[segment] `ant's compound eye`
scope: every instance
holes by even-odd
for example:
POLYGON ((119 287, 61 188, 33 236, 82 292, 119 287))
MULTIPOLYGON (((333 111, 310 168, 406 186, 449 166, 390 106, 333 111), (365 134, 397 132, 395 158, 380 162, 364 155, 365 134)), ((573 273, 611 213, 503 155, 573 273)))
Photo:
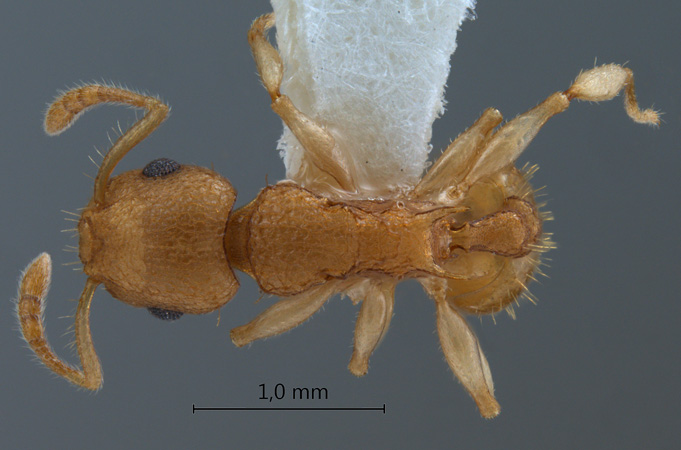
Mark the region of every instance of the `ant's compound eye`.
POLYGON ((146 177, 160 177, 165 176, 174 172, 180 169, 180 164, 173 160, 166 158, 160 158, 152 161, 146 165, 142 172, 146 177))
POLYGON ((180 318, 183 314, 182 312, 172 311, 154 307, 149 307, 148 310, 151 314, 159 319, 166 321, 174 321, 180 318))

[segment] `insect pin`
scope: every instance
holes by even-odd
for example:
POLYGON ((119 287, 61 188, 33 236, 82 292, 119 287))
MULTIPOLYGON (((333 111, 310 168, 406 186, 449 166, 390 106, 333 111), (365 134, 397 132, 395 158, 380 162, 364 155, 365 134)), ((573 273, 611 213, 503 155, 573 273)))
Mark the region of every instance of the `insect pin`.
POLYGON ((174 320, 185 314, 203 314, 222 308, 235 294, 239 286, 234 269, 254 277, 263 292, 283 298, 250 322, 231 331, 232 341, 239 346, 282 333, 306 321, 332 296, 340 292, 360 304, 349 371, 358 376, 366 375, 370 356, 387 331, 393 312, 395 285, 408 277, 418 280, 435 303, 440 342, 448 364, 486 418, 499 414, 489 365, 464 315, 494 313, 508 307, 524 292, 543 252, 552 246, 542 229, 543 216, 534 198, 527 174, 513 164, 548 119, 567 109, 572 100, 605 101, 624 91, 626 113, 638 123, 658 124, 655 111, 638 109, 631 70, 611 63, 581 73, 568 89, 551 95, 539 105, 499 127, 503 118, 497 109, 487 109, 475 123, 452 142, 425 175, 409 189, 375 199, 363 194, 356 162, 338 150, 334 133, 303 113, 280 90, 284 69, 280 55, 267 40, 266 31, 274 25, 273 13, 256 19, 247 35, 263 83, 270 96, 273 110, 280 116, 303 150, 297 176, 263 189, 253 201, 232 212, 237 193, 226 179, 211 170, 156 158, 144 168, 110 176, 119 161, 163 122, 169 108, 156 98, 109 86, 89 85, 70 90, 55 100, 45 116, 45 130, 50 134, 62 133, 84 110, 102 103, 124 104, 146 110, 146 114, 115 142, 106 154, 95 179, 93 197, 78 219, 79 253, 87 278, 75 315, 75 339, 82 368, 70 366, 52 352, 44 332, 43 313, 52 269, 49 255, 43 253, 30 263, 20 280, 17 313, 25 339, 46 367, 75 384, 94 391, 102 385, 102 373, 89 328, 90 306, 96 287, 101 284, 119 301, 147 309, 159 319, 174 320))

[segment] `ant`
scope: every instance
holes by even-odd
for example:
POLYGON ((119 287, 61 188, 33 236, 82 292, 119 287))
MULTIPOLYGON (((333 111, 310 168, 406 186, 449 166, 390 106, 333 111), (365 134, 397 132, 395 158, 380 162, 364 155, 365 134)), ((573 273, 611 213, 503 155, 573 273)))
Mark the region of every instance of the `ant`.
POLYGON ((89 85, 70 90, 55 100, 45 116, 45 131, 52 136, 63 132, 88 108, 103 103, 125 104, 146 110, 146 114, 115 142, 104 158, 95 179, 93 197, 83 211, 78 224, 80 258, 88 278, 78 304, 75 320, 75 336, 82 369, 65 364, 50 348, 44 331, 43 314, 51 273, 51 259, 45 252, 29 264, 20 281, 17 312, 24 338, 43 363, 54 372, 80 387, 95 390, 102 386, 102 372, 89 329, 89 312, 95 288, 102 283, 112 296, 135 307, 143 307, 162 320, 176 320, 183 314, 204 314, 221 308, 236 294, 239 285, 234 268, 253 277, 265 293, 284 297, 249 323, 231 330, 231 339, 238 346, 288 331, 308 319, 333 295, 341 292, 362 305, 356 324, 354 347, 348 370, 359 377, 367 373, 369 357, 387 331, 393 311, 393 295, 396 284, 406 278, 416 278, 436 304, 438 331, 442 349, 453 372, 476 402, 483 417, 495 417, 499 412, 489 366, 463 314, 489 314, 508 308, 524 291, 539 263, 541 253, 554 246, 541 227, 548 214, 540 212, 528 180, 533 170, 518 170, 513 163, 549 118, 567 109, 571 100, 605 101, 625 90, 625 112, 638 123, 659 124, 658 114, 650 109, 641 111, 636 102, 632 71, 611 63, 581 73, 566 91, 555 93, 534 108, 501 126, 502 116, 496 109, 488 108, 474 124, 453 141, 413 189, 394 198, 364 199, 349 160, 336 150, 333 134, 302 112, 280 90, 284 63, 265 35, 274 24, 273 13, 256 19, 247 36, 263 83, 270 96, 272 109, 280 116, 304 149, 306 177, 319 183, 304 186, 292 179, 264 188, 252 202, 233 212, 236 192, 226 179, 210 170, 165 159, 152 160, 145 168, 110 177, 118 162, 163 122, 170 108, 158 99, 112 86, 89 85))

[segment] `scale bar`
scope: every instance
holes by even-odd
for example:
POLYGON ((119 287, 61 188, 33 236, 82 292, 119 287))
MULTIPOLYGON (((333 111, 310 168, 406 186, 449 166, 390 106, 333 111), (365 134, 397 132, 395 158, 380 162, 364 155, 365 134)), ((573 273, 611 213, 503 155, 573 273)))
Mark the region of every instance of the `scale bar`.
POLYGON ((198 407, 193 404, 192 407, 192 413, 194 414, 198 411, 268 411, 266 410, 275 411, 382 411, 384 415, 386 412, 386 406, 384 403, 382 407, 198 407))

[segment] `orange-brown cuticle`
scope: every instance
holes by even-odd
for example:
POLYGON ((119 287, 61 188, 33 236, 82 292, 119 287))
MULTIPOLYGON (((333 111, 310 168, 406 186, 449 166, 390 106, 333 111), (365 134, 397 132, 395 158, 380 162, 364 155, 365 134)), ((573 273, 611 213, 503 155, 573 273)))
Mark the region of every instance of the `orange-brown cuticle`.
POLYGON ((542 231, 541 220, 535 207, 530 203, 515 197, 510 197, 506 201, 503 209, 495 213, 474 221, 468 222, 462 225, 451 224, 449 230, 449 237, 448 252, 439 252, 440 256, 444 253, 451 254, 460 248, 465 252, 471 252, 475 251, 488 252, 503 256, 514 258, 522 257, 533 251, 533 245, 540 239, 542 231))
POLYGON ((82 263, 86 266, 92 259, 94 251, 94 238, 92 226, 90 222, 89 215, 90 215, 87 210, 81 217, 78 225, 79 241, 79 257, 82 263))

